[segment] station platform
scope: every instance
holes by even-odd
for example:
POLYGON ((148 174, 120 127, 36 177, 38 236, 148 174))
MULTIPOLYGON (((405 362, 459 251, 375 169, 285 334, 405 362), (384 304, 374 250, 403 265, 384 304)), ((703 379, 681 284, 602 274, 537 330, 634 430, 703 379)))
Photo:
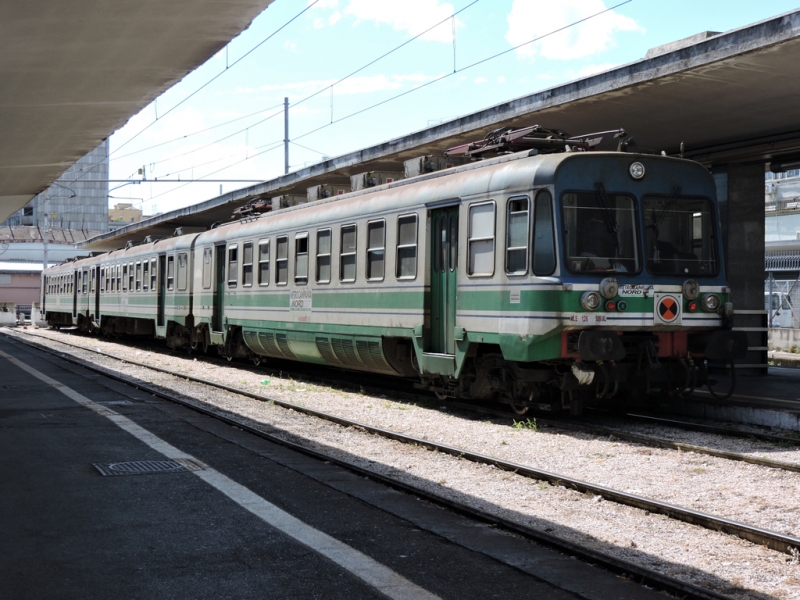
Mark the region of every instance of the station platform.
POLYGON ((0 335, 0 481, 0 596, 4 599, 51 598, 420 598, 659 598, 663 596, 602 570, 440 508, 209 417, 88 371, 0 335))
MULTIPOLYGON (((800 434, 800 368, 775 366, 770 366, 766 375, 736 374, 734 393, 726 400, 715 399, 706 387, 696 390, 689 397, 673 400, 669 406, 669 411, 677 415, 706 419, 722 423, 730 423, 763 426, 800 434)), ((717 382, 711 387, 719 398, 724 397, 728 392, 732 381, 729 369, 725 372, 711 372, 710 377, 717 382)))

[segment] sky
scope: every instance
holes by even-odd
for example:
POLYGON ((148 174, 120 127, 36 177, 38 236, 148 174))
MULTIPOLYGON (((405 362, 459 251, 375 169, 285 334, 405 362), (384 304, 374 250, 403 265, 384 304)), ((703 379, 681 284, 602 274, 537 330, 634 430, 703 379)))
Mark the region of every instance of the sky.
MULTIPOLYGON (((148 182, 130 185, 111 184, 109 205, 129 201, 149 215, 185 207, 284 173, 284 97, 289 97, 290 171, 416 131, 493 105, 638 60, 654 47, 708 30, 723 32, 799 8, 795 0, 477 0, 275 0, 250 26, 223 49, 131 119, 110 138, 110 179, 139 178, 138 170, 144 168, 148 182), (222 183, 152 183, 153 178, 191 180, 216 179, 235 180, 222 183)), ((598 123, 597 130, 625 127, 624 123, 598 123)))

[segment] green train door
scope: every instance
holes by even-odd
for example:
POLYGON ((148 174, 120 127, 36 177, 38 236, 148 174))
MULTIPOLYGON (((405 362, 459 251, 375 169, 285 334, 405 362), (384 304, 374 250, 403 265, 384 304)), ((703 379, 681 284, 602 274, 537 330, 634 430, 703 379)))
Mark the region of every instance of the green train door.
POLYGON ((158 277, 157 316, 157 326, 162 327, 165 325, 166 284, 167 286, 166 267, 167 255, 159 255, 158 260, 158 277))
POLYGON ((93 275, 94 306, 94 321, 99 327, 100 321, 100 312, 101 296, 100 294, 102 281, 101 280, 101 268, 99 265, 95 267, 95 271, 93 275))
POLYGON ((73 319, 77 318, 78 308, 78 298, 79 288, 81 283, 80 276, 80 271, 74 271, 73 274, 73 315, 72 313, 73 319))
POLYGON ((212 331, 219 332, 223 332, 223 305, 226 286, 225 277, 225 259, 226 249, 225 245, 215 246, 215 281, 212 308, 212 318, 211 327, 212 331))
POLYGON ((433 353, 455 355, 454 329, 455 325, 456 308, 458 241, 458 206, 432 210, 430 225, 431 233, 430 271, 431 291, 430 302, 431 328, 428 352, 433 353))

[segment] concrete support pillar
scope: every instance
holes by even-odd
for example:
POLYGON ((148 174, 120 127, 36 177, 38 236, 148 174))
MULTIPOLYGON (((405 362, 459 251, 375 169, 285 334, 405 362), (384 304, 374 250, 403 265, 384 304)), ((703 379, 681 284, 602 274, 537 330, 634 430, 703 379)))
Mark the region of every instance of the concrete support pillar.
POLYGON ((766 374, 767 354, 767 324, 764 312, 764 271, 765 249, 764 186, 764 165, 730 164, 714 168, 713 172, 717 187, 727 277, 735 310, 734 329, 741 329, 748 332, 750 352, 742 363, 750 366, 743 372, 766 374))

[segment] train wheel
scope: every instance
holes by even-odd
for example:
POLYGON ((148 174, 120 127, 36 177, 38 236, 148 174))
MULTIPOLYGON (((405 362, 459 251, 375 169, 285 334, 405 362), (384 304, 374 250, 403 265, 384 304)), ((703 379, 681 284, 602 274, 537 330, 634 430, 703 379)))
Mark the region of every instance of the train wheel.
POLYGON ((260 365, 262 361, 261 357, 259 355, 255 355, 252 359, 253 363, 256 367, 260 366, 260 365))
POLYGON ((526 405, 511 403, 510 405, 513 411, 518 415, 524 415, 530 410, 530 406, 526 405))

